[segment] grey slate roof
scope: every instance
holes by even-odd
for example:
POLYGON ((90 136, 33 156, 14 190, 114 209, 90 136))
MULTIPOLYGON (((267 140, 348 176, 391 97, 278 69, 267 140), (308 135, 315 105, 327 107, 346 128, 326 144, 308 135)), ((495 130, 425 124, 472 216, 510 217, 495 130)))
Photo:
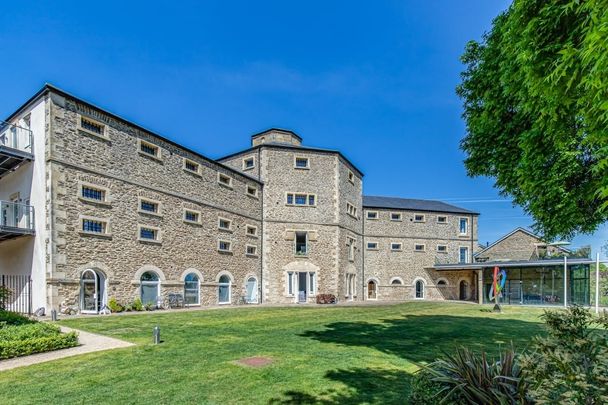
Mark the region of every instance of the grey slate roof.
POLYGON ((363 196, 363 207, 368 208, 376 208, 397 209, 417 211, 438 212, 465 214, 479 215, 479 213, 462 208, 439 201, 391 197, 373 196, 363 196))

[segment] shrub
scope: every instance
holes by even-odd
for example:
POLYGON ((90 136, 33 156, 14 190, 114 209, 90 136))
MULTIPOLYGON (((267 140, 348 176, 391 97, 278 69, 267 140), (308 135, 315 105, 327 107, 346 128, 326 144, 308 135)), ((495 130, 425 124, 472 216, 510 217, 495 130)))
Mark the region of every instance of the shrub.
MULTIPOLYGON (((433 376, 429 370, 423 368, 417 372, 412 379, 411 385, 411 389, 408 403, 412 405, 427 405, 438 404, 441 400, 440 391, 442 391, 443 385, 432 380, 433 376)), ((448 405, 454 405, 459 404, 453 398, 446 398, 443 404, 448 405)))
POLYGON ((124 307, 120 304, 118 303, 114 297, 111 297, 108 302, 108 307, 112 313, 124 312, 124 307))
POLYGON ((3 286, 0 286, 0 311, 6 310, 5 305, 5 304, 8 299, 11 295, 12 294, 11 290, 3 286))
POLYGON ((533 341, 534 351, 521 357, 521 365, 524 370, 524 377, 528 383, 530 393, 539 404, 557 403, 572 404, 597 404, 608 403, 608 338, 605 331, 596 326, 608 327, 608 315, 596 318, 584 308, 574 306, 565 311, 546 311, 542 316, 548 328, 548 336, 536 336, 533 341))
POLYGON ((142 302, 140 298, 136 298, 131 306, 134 311, 143 311, 144 309, 142 302))
POLYGON ((0 359, 4 359, 14 357, 49 351, 64 348, 76 346, 78 343, 77 334, 74 332, 62 334, 59 327, 51 324, 37 322, 33 322, 28 324, 6 326, 0 329, 0 359))
POLYGON ((156 308, 155 304, 151 303, 147 303, 144 305, 144 309, 147 311, 152 311, 156 309, 156 308))
POLYGON ((20 325, 36 323, 36 321, 29 318, 20 314, 13 312, 0 310, 0 329, 5 326, 14 325, 20 325))
POLYGON ((515 352, 512 348, 501 352, 498 360, 488 359, 485 352, 478 354, 464 347, 460 347, 454 355, 446 354, 444 358, 429 364, 424 373, 420 375, 412 392, 412 402, 431 404, 435 403, 482 404, 531 404, 532 400, 526 395, 525 383, 521 376, 522 372, 516 361, 517 357, 515 352))

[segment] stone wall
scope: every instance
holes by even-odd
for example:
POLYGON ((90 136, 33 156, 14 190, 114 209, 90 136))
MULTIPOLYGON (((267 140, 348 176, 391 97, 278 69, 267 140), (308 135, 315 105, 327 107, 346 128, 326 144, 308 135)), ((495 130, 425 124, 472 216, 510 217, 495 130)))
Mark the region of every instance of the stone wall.
POLYGON ((116 297, 120 302, 129 303, 139 296, 139 278, 145 269, 157 272, 161 279, 161 292, 165 297, 170 292, 183 293, 183 279, 188 272, 195 272, 201 276, 201 304, 217 305, 217 282, 221 274, 228 274, 232 281, 232 302, 236 304, 244 293, 246 279, 250 276, 260 279, 260 239, 246 235, 246 224, 261 227, 261 199, 246 195, 246 186, 263 187, 258 182, 116 119, 69 99, 53 97, 50 166, 55 246, 49 261, 50 266, 49 291, 51 307, 78 306, 81 273, 88 268, 101 272, 108 280, 108 297, 116 297), (93 203, 78 197, 80 183, 87 183, 107 190, 107 203, 93 203), (79 113, 106 125, 107 139, 84 133, 78 129, 79 113), (99 218, 108 221, 109 235, 90 235, 82 232, 81 216, 99 218), (138 224, 159 228, 161 242, 138 241, 138 224), (160 215, 138 212, 138 199, 142 197, 160 202, 160 215), (143 139, 160 147, 159 159, 138 154, 138 139, 143 139), (184 222, 184 209, 200 212, 200 225, 184 222), (197 174, 184 170, 184 157, 201 165, 197 174), (232 177, 232 188, 218 184, 218 171, 232 177), (218 229, 219 216, 232 221, 231 232, 218 229), (219 239, 231 241, 231 253, 218 252, 219 239), (257 246, 257 255, 245 255, 245 248, 247 244, 257 246))
MULTIPOLYGON (((539 244, 546 245, 543 240, 523 230, 518 229, 504 239, 482 251, 479 255, 479 259, 494 261, 525 260, 534 260, 539 258, 539 252, 536 246, 539 244)), ((547 246, 546 251, 551 255, 555 255, 561 252, 559 248, 552 246, 547 246)), ((541 254, 546 249, 541 248, 541 254)))

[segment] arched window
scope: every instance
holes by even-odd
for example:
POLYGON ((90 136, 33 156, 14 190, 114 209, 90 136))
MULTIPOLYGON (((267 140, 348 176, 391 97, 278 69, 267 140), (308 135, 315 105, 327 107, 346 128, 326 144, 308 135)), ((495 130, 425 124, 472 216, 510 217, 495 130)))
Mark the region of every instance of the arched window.
POLYGON ((158 274, 152 271, 148 271, 143 273, 140 279, 141 284, 140 288, 141 292, 141 300, 144 305, 149 304, 157 305, 158 300, 160 295, 160 285, 159 278, 158 274))
POLYGON ((367 297, 368 299, 373 300, 377 299, 377 285, 375 281, 374 280, 370 280, 369 282, 368 280, 367 288, 368 292, 367 297))
POLYGON ((194 273, 190 273, 185 276, 184 282, 184 301, 186 305, 200 305, 200 281, 198 275, 194 273))
POLYGON ((219 279, 218 286, 218 302, 221 304, 229 304, 231 301, 231 282, 230 277, 226 275, 222 275, 219 279))
POLYGON ((446 287, 447 285, 447 284, 446 280, 442 279, 441 279, 437 282, 437 286, 440 287, 446 287))
POLYGON ((391 281, 391 285, 401 285, 403 284, 401 280, 396 278, 391 281))
POLYGON ((255 277, 251 277, 247 279, 246 288, 246 302, 249 303, 257 303, 258 301, 258 295, 257 280, 255 277))
POLYGON ((81 282, 81 295, 80 300, 81 304, 80 308, 82 313, 97 313, 102 309, 106 302, 105 291, 105 279, 103 275, 92 269, 87 269, 82 273, 81 282))
POLYGON ((415 298, 418 299, 422 299, 426 298, 424 296, 425 291, 424 290, 425 286, 423 281, 421 280, 417 280, 415 284, 415 298))

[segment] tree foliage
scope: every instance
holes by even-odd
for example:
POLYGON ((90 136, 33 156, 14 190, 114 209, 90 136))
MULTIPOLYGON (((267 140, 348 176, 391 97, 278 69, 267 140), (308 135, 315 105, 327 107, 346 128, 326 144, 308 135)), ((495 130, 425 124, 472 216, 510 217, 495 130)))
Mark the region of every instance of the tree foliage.
POLYGON ((465 165, 469 176, 487 176, 495 179, 495 185, 504 196, 508 196, 536 219, 536 230, 550 237, 573 237, 577 232, 590 233, 608 218, 608 0, 514 0, 510 8, 495 19, 491 30, 480 42, 472 41, 467 44, 462 60, 466 67, 457 91, 463 102, 467 133, 460 146, 466 154, 465 165))

